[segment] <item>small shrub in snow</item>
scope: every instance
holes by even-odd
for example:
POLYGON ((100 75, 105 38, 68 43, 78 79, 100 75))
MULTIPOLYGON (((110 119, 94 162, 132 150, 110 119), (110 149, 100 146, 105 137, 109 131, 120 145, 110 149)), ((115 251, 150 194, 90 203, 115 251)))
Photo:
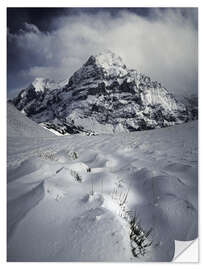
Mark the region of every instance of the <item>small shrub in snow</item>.
POLYGON ((120 208, 119 216, 125 219, 129 225, 129 230, 130 230, 129 234, 132 252, 134 257, 144 256, 146 252, 148 247, 152 246, 152 240, 151 242, 148 238, 152 230, 151 228, 147 233, 141 227, 138 220, 137 219, 134 211, 128 211, 127 206, 127 201, 129 190, 128 188, 127 193, 123 191, 119 192, 117 187, 113 192, 112 195, 112 199, 117 202, 120 208))
POLYGON ((75 160, 78 159, 78 154, 74 151, 70 151, 69 153, 68 151, 68 155, 71 159, 75 160))
POLYGON ((152 240, 151 242, 148 238, 150 234, 152 231, 152 229, 151 229, 147 232, 144 231, 139 224, 135 215, 131 220, 130 223, 130 232, 131 248, 132 252, 135 257, 144 256, 148 247, 150 247, 152 244, 152 240))
POLYGON ((91 168, 89 168, 88 167, 87 172, 91 172, 91 168))
POLYGON ((71 175, 74 177, 75 181, 80 182, 82 182, 82 179, 80 175, 75 171, 71 170, 71 175))
POLYGON ((128 216, 126 204, 129 190, 126 191, 128 192, 121 191, 120 193, 117 188, 115 189, 114 190, 112 194, 112 199, 119 205, 120 209, 119 216, 127 220, 128 220, 128 216))

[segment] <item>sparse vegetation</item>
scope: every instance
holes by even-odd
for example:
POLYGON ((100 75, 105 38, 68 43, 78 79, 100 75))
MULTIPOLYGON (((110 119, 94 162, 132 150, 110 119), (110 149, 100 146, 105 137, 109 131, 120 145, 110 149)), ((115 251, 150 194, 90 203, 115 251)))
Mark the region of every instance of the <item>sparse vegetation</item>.
POLYGON ((93 179, 91 179, 91 191, 90 193, 93 197, 94 191, 93 179))
POLYGON ((112 199, 117 202, 120 207, 121 211, 119 212, 119 216, 125 219, 128 223, 130 227, 129 229, 130 229, 129 235, 130 239, 132 253, 134 257, 144 256, 146 254, 147 248, 151 246, 152 244, 152 240, 151 242, 148 238, 152 231, 152 229, 146 232, 143 230, 138 219, 137 219, 135 211, 128 211, 126 204, 129 191, 129 188, 126 193, 123 191, 119 192, 117 187, 113 192, 112 195, 112 199))
POLYGON ((135 215, 130 222, 130 232, 131 248, 132 252, 135 257, 144 256, 146 253, 147 248, 151 246, 152 244, 152 240, 151 242, 148 238, 152 231, 152 229, 146 232, 142 229, 135 215))
POLYGON ((72 170, 71 169, 71 174, 74 178, 76 182, 80 182, 81 183, 82 182, 82 178, 81 177, 76 171, 72 170))
POLYGON ((125 219, 128 220, 128 214, 126 206, 127 199, 129 190, 127 192, 121 191, 119 193, 118 188, 115 188, 113 191, 111 196, 114 201, 116 201, 120 208, 120 212, 118 213, 119 215, 120 216, 125 219))
POLYGON ((77 152, 73 151, 69 151, 71 152, 68 152, 68 156, 72 159, 74 160, 78 159, 78 155, 77 152))

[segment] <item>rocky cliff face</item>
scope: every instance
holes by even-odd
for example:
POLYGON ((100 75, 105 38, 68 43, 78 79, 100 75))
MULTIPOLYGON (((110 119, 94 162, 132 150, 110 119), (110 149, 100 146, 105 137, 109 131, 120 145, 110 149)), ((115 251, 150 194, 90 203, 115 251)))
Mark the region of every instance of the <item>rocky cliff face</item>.
POLYGON ((14 105, 34 121, 51 129, 57 130, 60 133, 65 134, 81 133, 79 132, 107 133, 143 130, 169 126, 185 122, 189 120, 189 115, 185 105, 176 101, 174 97, 157 81, 152 81, 150 77, 144 75, 135 70, 129 70, 123 62, 121 58, 113 53, 109 51, 104 53, 89 57, 86 63, 77 71, 73 75, 70 79, 60 83, 55 83, 49 80, 38 78, 26 89, 22 90, 18 96, 13 101, 14 105))

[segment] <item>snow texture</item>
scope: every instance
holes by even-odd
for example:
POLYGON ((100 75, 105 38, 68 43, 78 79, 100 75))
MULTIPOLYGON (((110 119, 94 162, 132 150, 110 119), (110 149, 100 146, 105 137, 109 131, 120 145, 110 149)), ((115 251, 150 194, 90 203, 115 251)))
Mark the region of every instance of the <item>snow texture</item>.
POLYGON ((9 102, 7 104, 7 133, 9 137, 18 137, 22 136, 29 137, 52 137, 55 135, 48 130, 46 130, 31 120, 21 113, 9 102))
MULTIPOLYGON (((197 120, 182 125, 147 131, 92 136, 74 135, 70 136, 50 137, 48 131, 34 125, 29 134, 28 119, 21 114, 13 111, 14 108, 8 105, 9 112, 8 117, 9 128, 8 137, 8 250, 8 261, 115 261, 137 262, 154 261, 171 261, 174 255, 175 241, 190 241, 198 237, 198 200, 197 161, 198 156, 197 127, 197 120), (132 247, 139 248, 138 240, 132 241, 132 227, 129 222, 136 217, 135 225, 139 227, 139 236, 148 245, 142 249, 143 253, 137 256, 133 256, 132 247), (19 125, 11 124, 14 114, 23 123, 19 130, 19 125), (36 134, 47 134, 47 137, 38 136, 30 137, 36 128, 36 134)), ((99 59, 102 63, 103 58, 99 59)))

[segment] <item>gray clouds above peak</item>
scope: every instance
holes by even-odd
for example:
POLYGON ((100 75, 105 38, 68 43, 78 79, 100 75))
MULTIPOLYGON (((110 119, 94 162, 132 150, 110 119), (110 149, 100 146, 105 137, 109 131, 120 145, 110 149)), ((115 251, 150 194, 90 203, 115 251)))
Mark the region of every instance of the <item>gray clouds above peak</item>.
POLYGON ((188 8, 180 9, 149 9, 146 16, 142 16, 128 9, 114 9, 114 15, 112 15, 112 10, 100 8, 97 12, 87 12, 80 9, 74 13, 65 14, 52 18, 49 27, 50 31, 41 31, 37 24, 29 23, 26 20, 17 31, 13 32, 8 29, 8 95, 13 96, 12 90, 20 89, 26 86, 36 77, 47 77, 58 81, 70 77, 87 59, 92 54, 108 49, 120 55, 127 66, 149 75, 154 80, 158 80, 170 91, 178 95, 197 92, 198 56, 198 48, 197 9, 188 8))
POLYGON ((24 24, 24 30, 21 29, 21 31, 29 32, 33 32, 34 33, 39 34, 40 32, 37 26, 33 24, 30 24, 26 22, 24 24))

